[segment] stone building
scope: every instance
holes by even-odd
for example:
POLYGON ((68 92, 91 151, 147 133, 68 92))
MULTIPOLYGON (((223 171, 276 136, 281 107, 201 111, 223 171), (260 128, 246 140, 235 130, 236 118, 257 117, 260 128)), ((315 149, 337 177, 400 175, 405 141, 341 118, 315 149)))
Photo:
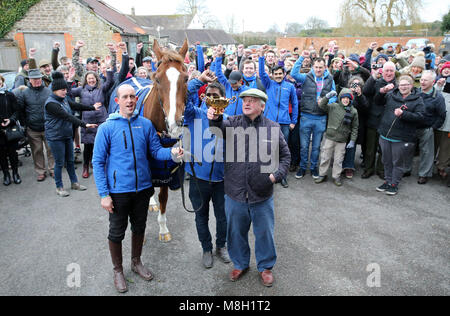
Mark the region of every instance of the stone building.
POLYGON ((21 52, 22 58, 26 58, 29 48, 37 48, 36 60, 49 59, 54 40, 61 42, 60 56, 65 55, 71 57, 73 48, 77 40, 83 40, 86 44, 81 53, 81 57, 85 59, 94 55, 106 56, 109 52, 105 45, 107 43, 125 41, 128 45, 130 54, 135 55, 136 44, 140 40, 147 40, 148 36, 142 28, 125 15, 117 11, 102 1, 92 0, 42 0, 31 8, 23 18, 15 24, 6 37, 17 40, 21 52))

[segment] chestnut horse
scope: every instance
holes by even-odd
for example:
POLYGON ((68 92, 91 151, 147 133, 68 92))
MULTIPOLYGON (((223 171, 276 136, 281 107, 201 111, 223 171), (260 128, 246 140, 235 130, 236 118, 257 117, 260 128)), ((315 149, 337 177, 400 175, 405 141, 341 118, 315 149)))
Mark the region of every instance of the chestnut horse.
MULTIPOLYGON (((153 87, 149 95, 144 102, 144 117, 150 119, 158 133, 162 137, 166 137, 176 140, 180 138, 182 131, 184 118, 183 117, 186 99, 188 75, 186 67, 184 63, 184 59, 188 49, 188 43, 186 39, 184 44, 178 52, 171 50, 162 50, 155 39, 153 50, 157 57, 159 64, 157 71, 152 74, 153 87)), ((160 186, 159 201, 160 202, 158 221, 160 227, 159 240, 165 242, 169 242, 172 238, 166 224, 166 209, 168 198, 168 186, 160 186)), ((154 211, 159 211, 154 198, 152 196, 149 209, 154 211)))

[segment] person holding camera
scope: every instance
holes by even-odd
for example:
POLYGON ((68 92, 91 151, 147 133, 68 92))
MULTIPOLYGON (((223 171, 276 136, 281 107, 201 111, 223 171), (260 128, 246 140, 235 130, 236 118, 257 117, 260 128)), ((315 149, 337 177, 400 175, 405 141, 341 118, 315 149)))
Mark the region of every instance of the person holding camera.
POLYGON ((356 76, 360 76, 364 81, 368 80, 370 76, 370 72, 365 68, 360 66, 359 61, 359 56, 355 54, 351 54, 350 56, 343 61, 343 70, 339 72, 338 78, 336 82, 337 87, 336 88, 338 93, 344 88, 348 87, 348 84, 351 77, 356 76))
POLYGON ((14 94, 8 91, 6 86, 4 77, 0 75, 0 166, 3 172, 4 176, 3 184, 8 187, 11 183, 11 176, 9 172, 8 158, 11 166, 14 184, 21 184, 21 179, 18 173, 17 141, 9 142, 6 135, 6 130, 15 125, 18 118, 17 100, 14 94))
MULTIPOLYGON (((355 76, 350 79, 349 83, 349 87, 354 97, 353 103, 353 107, 357 110, 358 114, 358 119, 359 123, 358 130, 358 135, 355 146, 351 146, 346 148, 345 156, 342 167, 344 171, 345 177, 348 179, 352 179, 354 175, 355 167, 355 163, 356 145, 360 143, 362 150, 363 154, 365 150, 365 135, 367 122, 367 112, 369 108, 369 104, 367 99, 362 92, 364 85, 364 81, 360 76, 355 76)), ((364 162, 364 155, 363 160, 364 162)))
MULTIPOLYGON (((435 132, 436 146, 436 150, 440 149, 437 158, 437 166, 439 174, 442 179, 448 178, 448 175, 445 169, 447 168, 450 162, 450 94, 450 62, 445 62, 440 71, 441 77, 439 77, 435 86, 436 90, 441 91, 443 96, 444 96, 446 109, 446 118, 444 124, 439 128, 435 132)), ((448 186, 450 186, 450 179, 448 182, 448 186)))
POLYGON ((386 93, 396 87, 396 69, 395 64, 391 62, 388 62, 384 64, 382 71, 382 77, 378 78, 377 73, 373 72, 371 76, 364 86, 363 93, 367 98, 369 102, 369 110, 367 116, 367 126, 365 138, 366 142, 366 146, 364 154, 364 173, 360 176, 364 179, 370 178, 376 172, 380 178, 384 179, 384 171, 382 161, 382 154, 378 151, 379 145, 379 135, 377 131, 385 108, 383 104, 376 103, 376 96, 381 93, 386 93))
POLYGON ((414 144, 416 140, 416 134, 417 126, 423 122, 425 111, 424 103, 420 93, 414 86, 414 81, 409 75, 404 75, 399 78, 398 88, 394 88, 393 85, 383 88, 375 98, 375 103, 386 106, 378 130, 380 137, 379 142, 381 147, 383 159, 385 181, 381 186, 377 188, 377 192, 384 192, 389 195, 396 195, 398 192, 398 187, 404 174, 404 170, 405 164, 409 156, 414 154, 414 144))

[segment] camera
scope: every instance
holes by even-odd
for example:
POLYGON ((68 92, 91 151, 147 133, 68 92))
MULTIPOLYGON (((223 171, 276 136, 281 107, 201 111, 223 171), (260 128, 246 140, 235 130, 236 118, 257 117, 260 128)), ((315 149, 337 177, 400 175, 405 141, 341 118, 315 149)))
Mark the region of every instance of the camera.
POLYGON ((379 69, 383 68, 383 65, 379 64, 374 64, 373 66, 372 64, 372 69, 376 70, 379 69))
POLYGON ((355 82, 355 84, 354 82, 351 86, 351 89, 355 89, 360 86, 359 85, 359 84, 355 82))

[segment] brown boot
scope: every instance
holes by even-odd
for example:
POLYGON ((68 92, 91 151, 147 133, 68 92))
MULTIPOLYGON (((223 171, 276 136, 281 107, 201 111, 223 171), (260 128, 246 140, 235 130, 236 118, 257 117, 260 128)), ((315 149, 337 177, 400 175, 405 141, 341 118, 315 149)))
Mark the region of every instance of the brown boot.
POLYGON ((153 279, 153 275, 152 274, 148 269, 144 267, 141 261, 141 256, 144 238, 144 234, 139 235, 132 233, 132 254, 131 267, 132 271, 136 273, 142 278, 147 281, 149 281, 153 279))
POLYGON ((125 278, 123 273, 122 260, 122 244, 120 243, 116 243, 109 241, 109 247, 111 255, 113 265, 114 277, 114 284, 116 288, 116 290, 120 293, 124 293, 128 291, 128 290, 125 278))

